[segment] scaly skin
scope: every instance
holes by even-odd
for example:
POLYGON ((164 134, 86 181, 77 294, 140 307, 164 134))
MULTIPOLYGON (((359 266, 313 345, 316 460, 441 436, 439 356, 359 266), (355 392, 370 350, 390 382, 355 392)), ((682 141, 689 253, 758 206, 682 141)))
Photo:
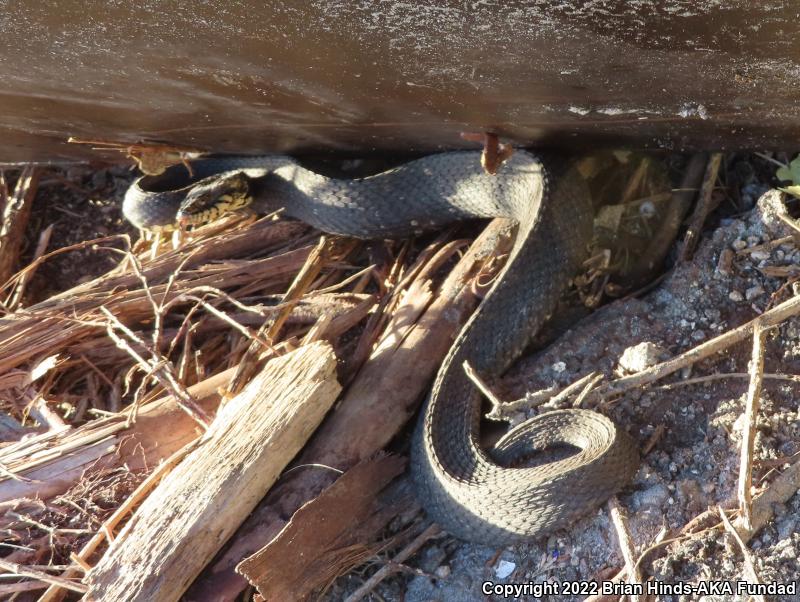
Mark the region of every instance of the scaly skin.
MULTIPOLYGON (((588 191, 578 173, 519 150, 492 177, 482 171, 478 152, 453 152, 425 157, 372 177, 354 180, 337 180, 311 172, 286 157, 250 157, 237 165, 237 159, 208 159, 206 164, 192 164, 200 177, 238 168, 259 179, 254 181, 255 208, 266 211, 284 207, 286 212, 324 231, 363 238, 393 238, 473 217, 505 217, 518 221, 518 233, 510 256, 487 296, 459 334, 440 369, 416 429, 412 449, 412 473, 421 503, 436 521, 454 536, 481 543, 502 544, 538 537, 565 526, 615 493, 630 480, 638 467, 638 453, 631 439, 604 416, 587 410, 564 410, 543 414, 512 429, 491 451, 479 448, 480 396, 462 369, 465 360, 485 379, 500 375, 517 358, 554 309, 560 295, 584 259, 592 227, 592 208, 588 191), (532 452, 556 444, 570 444, 581 451, 564 459, 533 467, 520 465, 532 452)), ((150 193, 147 186, 154 183, 163 191, 178 186, 174 171, 157 181, 143 179, 133 185, 125 204, 134 222, 144 223, 144 215, 174 216, 186 191, 150 193)))

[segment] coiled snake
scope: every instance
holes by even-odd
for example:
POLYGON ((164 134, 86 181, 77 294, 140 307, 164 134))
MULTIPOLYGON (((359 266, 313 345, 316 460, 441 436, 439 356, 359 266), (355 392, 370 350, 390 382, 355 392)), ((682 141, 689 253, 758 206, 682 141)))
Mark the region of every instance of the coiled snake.
POLYGON ((516 151, 492 177, 482 170, 478 152, 464 151, 431 155, 371 177, 351 180, 333 179, 313 172, 282 156, 211 158, 193 162, 194 178, 190 179, 182 166, 175 166, 160 176, 146 176, 136 181, 125 196, 124 213, 140 228, 170 227, 178 216, 185 222, 204 220, 228 208, 253 200, 259 210, 268 211, 285 206, 285 213, 327 232, 363 238, 392 238, 470 218, 507 217, 519 223, 513 250, 491 289, 458 336, 442 364, 415 431, 412 447, 412 473, 419 499, 432 518, 454 536, 483 543, 500 544, 535 538, 565 526, 612 495, 631 479, 638 466, 638 454, 630 437, 600 413, 575 409, 546 412, 512 429, 490 451, 479 448, 480 394, 461 368, 466 360, 483 377, 498 376, 516 359, 552 312, 559 297, 584 258, 592 227, 592 210, 588 189, 577 173, 566 173, 560 162, 538 158, 524 151, 516 151), (538 450, 564 444, 578 448, 578 453, 543 465, 526 467, 523 461, 538 450))

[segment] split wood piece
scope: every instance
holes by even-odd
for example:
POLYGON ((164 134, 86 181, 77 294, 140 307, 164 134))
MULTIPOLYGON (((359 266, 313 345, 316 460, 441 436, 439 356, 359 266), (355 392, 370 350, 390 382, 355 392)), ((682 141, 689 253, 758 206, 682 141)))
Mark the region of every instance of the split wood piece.
POLYGON ((143 503, 101 560, 88 574, 85 580, 89 587, 88 599, 124 601, 178 601, 194 579, 264 495, 316 428, 337 397, 340 388, 335 376, 336 358, 330 345, 320 341, 269 362, 241 393, 230 400, 220 411, 199 445, 165 478, 143 503))
POLYGON ((7 281, 15 271, 19 258, 19 254, 23 241, 38 183, 39 169, 32 166, 26 166, 21 171, 13 193, 9 195, 2 211, 0 226, 0 283, 7 281))
MULTIPOLYGON (((134 424, 126 429, 127 415, 123 414, 90 422, 77 428, 65 431, 44 433, 5 447, 0 450, 0 503, 23 497, 49 499, 71 488, 87 471, 126 466, 132 471, 144 470, 156 465, 199 435, 200 431, 194 421, 179 408, 172 397, 168 396, 145 405, 141 409, 134 424)), ((214 412, 221 398, 216 391, 228 383, 234 371, 230 369, 188 388, 189 392, 207 412, 214 412)))
POLYGON ((589 400, 593 401, 604 400, 635 388, 645 386, 673 373, 687 366, 709 357, 751 336, 756 325, 765 328, 776 326, 791 317, 800 313, 800 296, 794 296, 754 319, 736 328, 730 330, 691 349, 671 359, 634 374, 620 378, 598 387, 589 395, 589 400))
MULTIPOLYGON (((335 409, 314 436, 297 461, 299 465, 329 466, 339 470, 346 470, 384 448, 414 414, 418 403, 461 327, 474 309, 476 302, 468 284, 497 249, 508 243, 510 223, 506 220, 494 220, 475 241, 434 295, 430 281, 413 285, 420 294, 406 294, 385 329, 385 333, 335 409)), ((246 587, 246 582, 232 570, 240 559, 253 553, 274 537, 285 524, 285 517, 290 516, 304 503, 314 498, 337 478, 335 472, 317 467, 301 467, 284 477, 247 521, 227 551, 191 589, 189 597, 196 602, 232 600, 246 587)))
POLYGON ((703 227, 708 217, 717 206, 718 202, 712 194, 716 183, 723 154, 715 151, 709 158, 695 209, 689 219, 689 224, 680 253, 680 261, 687 261, 691 259, 698 244, 703 227))
POLYGON ((236 568, 266 601, 303 600, 326 587, 339 575, 352 568, 354 562, 361 564, 376 552, 375 542, 380 531, 410 500, 388 500, 378 495, 405 469, 405 460, 397 456, 382 456, 357 464, 315 499, 301 507, 282 531, 266 546, 240 563, 236 568))
POLYGON ((746 399, 740 458, 740 468, 737 491, 741 521, 743 526, 747 529, 752 529, 751 514, 752 466, 758 416, 763 378, 764 356, 764 347, 766 335, 766 331, 757 324, 754 328, 752 354, 749 368, 750 378, 746 399))

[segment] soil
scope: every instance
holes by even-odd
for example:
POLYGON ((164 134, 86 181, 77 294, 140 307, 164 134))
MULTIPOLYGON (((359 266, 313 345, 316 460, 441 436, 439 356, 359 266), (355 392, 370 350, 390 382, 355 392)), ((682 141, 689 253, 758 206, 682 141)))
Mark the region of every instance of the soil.
POLYGON ((120 257, 109 248, 124 249, 125 243, 120 236, 94 245, 82 246, 86 241, 128 234, 133 242, 136 238, 136 230, 123 218, 121 207, 124 194, 136 174, 126 166, 107 166, 77 165, 66 168, 48 168, 41 175, 26 235, 26 245, 21 258, 23 265, 29 263, 41 232, 51 225, 53 230, 47 251, 78 245, 74 250, 53 257, 41 264, 26 291, 25 305, 29 305, 107 272, 118 264, 120 257))

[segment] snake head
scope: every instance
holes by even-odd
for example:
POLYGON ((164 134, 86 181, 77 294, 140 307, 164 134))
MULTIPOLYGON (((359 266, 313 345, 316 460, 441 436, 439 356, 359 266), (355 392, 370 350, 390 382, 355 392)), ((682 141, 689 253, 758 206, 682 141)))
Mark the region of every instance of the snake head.
POLYGON ((191 225, 200 225, 214 221, 225 214, 245 207, 253 201, 250 192, 249 177, 241 171, 236 171, 215 175, 200 181, 191 189, 182 202, 177 213, 178 223, 183 227, 191 225))

